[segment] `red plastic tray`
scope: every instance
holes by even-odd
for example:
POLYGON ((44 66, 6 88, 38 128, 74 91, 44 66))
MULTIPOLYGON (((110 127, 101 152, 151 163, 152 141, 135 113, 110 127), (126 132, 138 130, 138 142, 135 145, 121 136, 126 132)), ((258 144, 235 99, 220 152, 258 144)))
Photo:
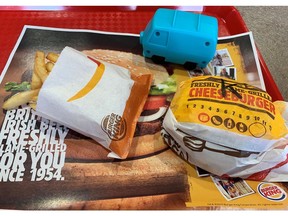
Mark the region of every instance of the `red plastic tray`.
MULTIPOLYGON (((158 7, 154 6, 123 6, 119 7, 113 6, 77 6, 71 7, 67 6, 47 7, 6 7, 2 6, 0 9, 0 24, 1 28, 0 41, 0 47, 1 51, 0 60, 0 71, 2 71, 15 44, 19 36, 24 25, 32 25, 52 27, 68 28, 87 29, 118 32, 137 33, 143 30, 148 22, 151 18, 158 7)), ((211 15, 218 19, 219 27, 219 36, 227 36, 242 33, 249 31, 240 14, 235 7, 229 6, 179 7, 169 7, 169 8, 191 11, 199 11, 204 14, 211 15)), ((272 77, 268 68, 260 52, 258 51, 259 60, 265 83, 269 86, 268 93, 272 96, 273 100, 284 100, 272 77)))

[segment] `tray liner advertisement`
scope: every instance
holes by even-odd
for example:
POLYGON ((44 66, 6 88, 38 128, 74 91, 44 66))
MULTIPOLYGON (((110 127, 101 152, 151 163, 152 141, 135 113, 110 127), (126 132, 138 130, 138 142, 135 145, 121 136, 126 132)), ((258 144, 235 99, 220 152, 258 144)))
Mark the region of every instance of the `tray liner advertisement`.
MULTIPOLYGON (((8 111, 2 110, 0 116, 0 209, 155 209, 215 209, 238 208, 268 209, 287 208, 287 184, 246 181, 239 179, 221 179, 186 163, 179 157, 164 143, 160 133, 163 115, 150 122, 142 122, 137 125, 132 147, 127 159, 123 160, 107 158, 108 151, 92 140, 58 123, 37 116, 32 108, 27 103, 19 107, 8 111)), ((129 53, 130 58, 141 58, 142 49, 140 44, 138 35, 78 30, 49 28, 33 26, 25 26, 1 75, 0 94, 0 105, 14 93, 29 87, 33 71, 35 52, 40 50, 47 54, 48 52, 60 53, 64 47, 69 46, 80 51, 107 50, 129 53), (15 82, 19 88, 13 91, 8 91, 4 87, 7 82, 15 82)), ((179 83, 190 77, 208 74, 218 76, 225 76, 265 88, 255 49, 253 38, 251 33, 219 39, 216 55, 206 68, 187 71, 178 65, 166 64, 161 65, 166 71, 163 77, 169 77, 169 94, 165 95, 165 107, 169 106, 169 102, 179 83)), ((150 92, 157 92, 154 87, 150 92)), ((167 80, 161 81, 167 85, 167 80)))

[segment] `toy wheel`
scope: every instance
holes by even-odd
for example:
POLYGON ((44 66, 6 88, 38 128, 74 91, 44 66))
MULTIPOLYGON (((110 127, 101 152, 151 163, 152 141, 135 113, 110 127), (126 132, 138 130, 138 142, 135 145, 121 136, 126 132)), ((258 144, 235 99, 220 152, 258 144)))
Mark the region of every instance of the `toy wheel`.
POLYGON ((152 59, 152 61, 156 64, 163 64, 165 62, 165 58, 160 56, 154 55, 153 55, 151 59, 152 59))
POLYGON ((185 69, 190 70, 194 70, 197 66, 197 64, 192 62, 185 62, 184 67, 185 69))

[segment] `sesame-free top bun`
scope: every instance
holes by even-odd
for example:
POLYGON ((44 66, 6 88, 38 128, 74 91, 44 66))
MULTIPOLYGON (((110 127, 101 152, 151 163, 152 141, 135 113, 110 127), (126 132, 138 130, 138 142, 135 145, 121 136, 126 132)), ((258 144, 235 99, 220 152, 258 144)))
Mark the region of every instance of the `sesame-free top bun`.
POLYGON ((111 50, 93 49, 95 50, 86 50, 82 51, 87 55, 95 58, 109 63, 118 65, 128 69, 131 73, 137 74, 141 73, 142 74, 148 74, 152 73, 153 75, 153 85, 156 85, 166 80, 167 80, 168 76, 167 70, 163 66, 154 64, 150 59, 146 59, 142 56, 127 52, 126 52, 111 50))

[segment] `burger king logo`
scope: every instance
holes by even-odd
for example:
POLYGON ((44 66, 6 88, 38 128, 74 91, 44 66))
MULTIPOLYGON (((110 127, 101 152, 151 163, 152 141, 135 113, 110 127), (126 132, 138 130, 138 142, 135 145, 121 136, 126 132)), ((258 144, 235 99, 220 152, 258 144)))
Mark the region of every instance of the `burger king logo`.
POLYGON ((125 137, 127 128, 125 119, 124 119, 119 115, 112 113, 111 114, 106 116, 102 119, 101 126, 103 131, 108 135, 111 140, 116 141, 123 139, 125 137))
POLYGON ((287 196, 286 192, 280 187, 279 186, 272 183, 260 183, 257 188, 260 195, 266 199, 271 200, 269 201, 274 201, 276 202, 285 200, 287 196))

